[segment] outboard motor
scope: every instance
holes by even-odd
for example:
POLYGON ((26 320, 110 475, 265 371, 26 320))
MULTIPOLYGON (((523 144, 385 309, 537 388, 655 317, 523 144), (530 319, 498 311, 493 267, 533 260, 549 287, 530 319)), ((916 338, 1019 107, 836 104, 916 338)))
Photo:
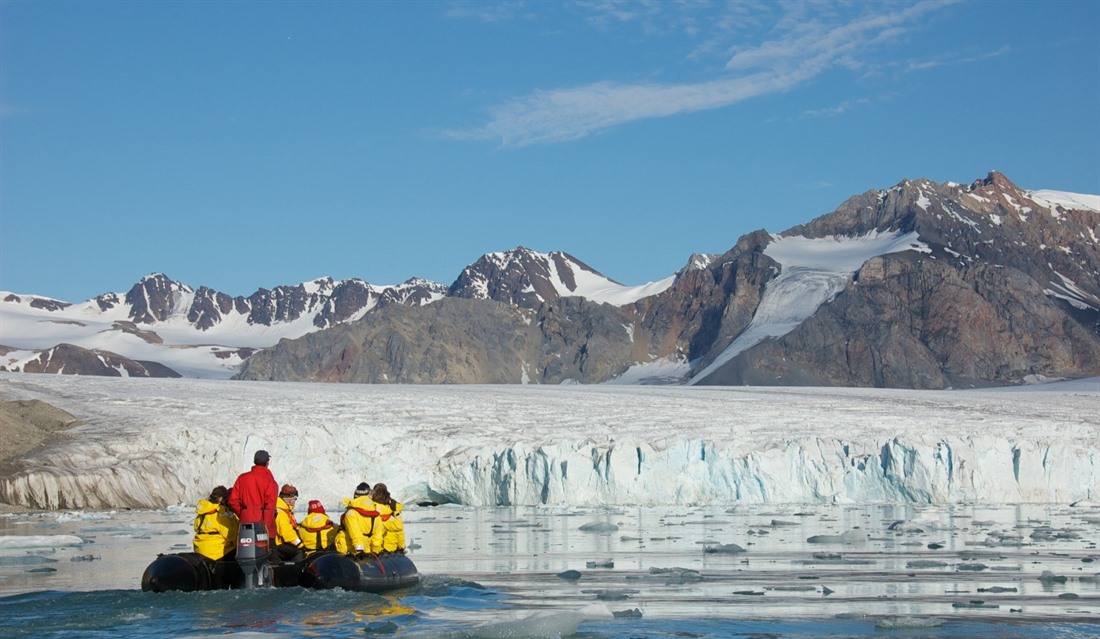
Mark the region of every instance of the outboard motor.
POLYGON ((270 549, 268 534, 265 524, 261 522, 240 523, 236 555, 237 562, 244 574, 244 588, 248 589, 264 587, 270 587, 272 583, 271 575, 269 571, 268 560, 270 549))

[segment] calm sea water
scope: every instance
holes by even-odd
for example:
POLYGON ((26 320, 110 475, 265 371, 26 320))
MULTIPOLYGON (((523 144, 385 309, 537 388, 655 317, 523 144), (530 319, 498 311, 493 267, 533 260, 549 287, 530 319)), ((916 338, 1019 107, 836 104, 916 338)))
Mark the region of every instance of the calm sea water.
POLYGON ((926 507, 814 506, 720 509, 641 508, 610 511, 543 508, 410 508, 406 517, 414 558, 423 576, 419 587, 383 595, 297 589, 152 594, 140 592, 140 574, 157 553, 189 550, 189 508, 139 512, 35 514, 0 517, 0 629, 3 637, 274 637, 580 637, 584 638, 855 637, 1100 637, 1100 509, 1037 505, 926 507), (69 547, 48 542, 75 534, 82 543, 69 547))

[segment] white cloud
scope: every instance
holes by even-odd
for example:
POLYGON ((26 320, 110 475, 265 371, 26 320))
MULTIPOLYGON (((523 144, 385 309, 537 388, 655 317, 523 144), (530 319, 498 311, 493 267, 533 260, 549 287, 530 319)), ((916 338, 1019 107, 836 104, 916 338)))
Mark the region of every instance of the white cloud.
MULTIPOLYGON (((806 15, 807 5, 782 5, 784 12, 772 30, 781 36, 758 45, 737 48, 726 63, 726 76, 698 83, 645 83, 633 84, 605 81, 557 89, 540 89, 489 109, 490 119, 482 128, 446 131, 445 138, 467 140, 498 140, 504 148, 575 140, 619 124, 729 106, 752 97, 786 91, 833 67, 860 68, 862 64, 860 57, 871 50, 896 41, 920 16, 949 4, 956 0, 927 0, 911 5, 864 5, 864 14, 845 20, 835 16, 834 5, 811 5, 815 15, 806 15)), ((620 3, 602 4, 606 16, 612 15, 619 20, 629 20, 633 15, 620 3)))
POLYGON ((502 145, 519 147, 540 143, 553 143, 577 139, 618 124, 639 120, 721 107, 752 97, 787 89, 805 79, 806 71, 799 69, 786 74, 761 73, 748 76, 694 84, 667 85, 657 84, 624 85, 604 82, 560 90, 540 90, 493 109, 490 122, 477 131, 453 131, 445 134, 453 139, 498 139, 502 145))
POLYGON ((1011 47, 1004 45, 996 50, 976 55, 960 57, 954 57, 942 56, 931 60, 915 61, 911 61, 906 68, 907 71, 920 71, 948 65, 968 64, 982 61, 1002 56, 1007 54, 1011 51, 1011 47))

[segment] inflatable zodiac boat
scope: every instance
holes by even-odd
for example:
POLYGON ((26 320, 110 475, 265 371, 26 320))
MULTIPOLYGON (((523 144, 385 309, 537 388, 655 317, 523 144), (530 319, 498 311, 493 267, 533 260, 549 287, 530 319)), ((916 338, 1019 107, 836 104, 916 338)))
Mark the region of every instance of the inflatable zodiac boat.
POLYGON ((385 553, 355 558, 332 551, 315 552, 299 562, 268 562, 267 537, 262 525, 242 524, 235 560, 213 561, 196 553, 160 554, 146 569, 142 578, 142 590, 156 592, 300 586, 315 589, 329 589, 340 588, 353 591, 380 592, 409 587, 418 583, 419 575, 413 562, 402 553, 385 553))

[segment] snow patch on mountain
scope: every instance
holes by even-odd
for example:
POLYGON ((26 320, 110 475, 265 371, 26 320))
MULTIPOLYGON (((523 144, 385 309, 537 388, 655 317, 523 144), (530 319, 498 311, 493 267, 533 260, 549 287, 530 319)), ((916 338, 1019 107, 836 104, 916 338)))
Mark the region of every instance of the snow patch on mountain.
POLYGON ((1050 190, 1036 190, 1034 191, 1027 191, 1027 195, 1037 203, 1047 206, 1053 213, 1057 207, 1069 210, 1085 210, 1095 212, 1100 212, 1100 195, 1079 194, 1075 193, 1050 190))
POLYGON ((837 237, 815 238, 774 236, 763 252, 781 265, 781 274, 767 284, 759 305, 749 326, 706 367, 695 375, 689 383, 701 380, 730 361, 738 354, 767 339, 780 337, 793 330, 844 289, 864 262, 875 256, 906 250, 929 251, 928 247, 919 240, 917 232, 903 233, 886 233, 877 231, 858 237, 837 237))
MULTIPOLYGON (((621 306, 635 302, 646 297, 659 294, 669 288, 677 280, 675 275, 659 280, 636 286, 625 286, 588 271, 575 272, 576 288, 571 291, 558 289, 561 296, 579 296, 598 303, 605 303, 617 306, 621 306)), ((560 281, 554 285, 559 286, 560 281)))
POLYGON ((650 362, 635 364, 618 376, 604 383, 612 385, 657 385, 680 384, 690 371, 690 364, 684 357, 666 357, 650 362))

